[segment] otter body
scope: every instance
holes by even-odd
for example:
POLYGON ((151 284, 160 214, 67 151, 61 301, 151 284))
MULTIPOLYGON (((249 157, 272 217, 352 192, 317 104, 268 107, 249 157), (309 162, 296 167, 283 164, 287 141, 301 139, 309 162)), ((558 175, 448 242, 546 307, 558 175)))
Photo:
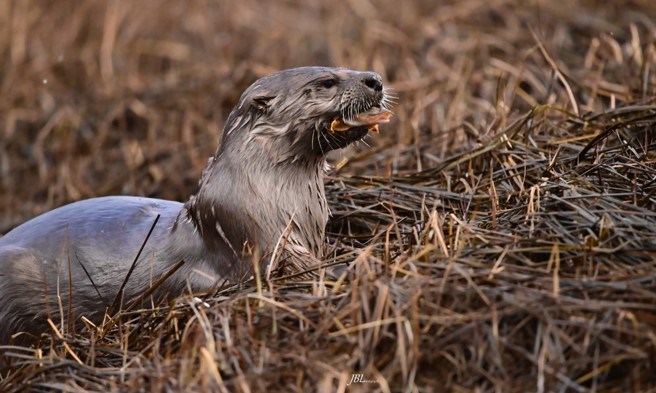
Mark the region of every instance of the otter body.
POLYGON ((73 203, 48 212, 29 221, 0 238, 0 344, 10 343, 12 334, 21 331, 37 334, 48 330, 47 317, 58 324, 62 318, 84 317, 98 322, 111 307, 149 231, 153 230, 124 288, 119 305, 128 305, 183 260, 183 265, 162 283, 152 295, 156 301, 190 292, 208 290, 224 282, 237 282, 251 276, 256 262, 263 268, 271 261, 299 270, 315 263, 321 256, 328 213, 322 178, 326 153, 361 139, 374 124, 361 119, 379 118, 378 113, 385 112, 386 98, 378 74, 337 68, 308 67, 282 71, 259 80, 246 90, 227 120, 218 151, 210 160, 200 180, 198 193, 185 203, 148 198, 120 196, 96 198, 73 203), (332 132, 329 125, 336 119, 343 120, 350 128, 342 132, 332 132))
MULTIPOLYGON (((162 268, 162 256, 158 255, 169 237, 170 228, 183 204, 175 202, 133 197, 106 197, 86 200, 64 206, 37 217, 18 227, 0 239, 0 335, 1 343, 7 343, 8 334, 25 329, 31 332, 39 332, 46 329, 46 317, 59 315, 57 293, 61 296, 63 306, 68 310, 69 286, 69 266, 70 262, 73 313, 78 316, 84 315, 93 320, 99 320, 111 304, 129 268, 157 215, 162 214, 144 251, 144 256, 155 256, 156 268, 162 268)), ((149 264, 141 262, 133 274, 135 280, 128 283, 128 293, 134 293, 139 289, 133 286, 149 282, 149 264)))

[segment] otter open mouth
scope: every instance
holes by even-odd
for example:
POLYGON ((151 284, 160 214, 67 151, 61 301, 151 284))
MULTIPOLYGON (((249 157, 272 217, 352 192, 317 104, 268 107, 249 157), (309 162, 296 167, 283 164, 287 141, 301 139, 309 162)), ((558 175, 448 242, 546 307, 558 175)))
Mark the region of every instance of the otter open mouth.
POLYGON ((379 107, 375 107, 367 111, 357 114, 352 119, 342 118, 338 118, 332 121, 330 127, 330 131, 331 133, 348 131, 354 128, 364 127, 368 127, 368 130, 379 133, 379 125, 381 124, 388 123, 393 115, 393 112, 379 107))

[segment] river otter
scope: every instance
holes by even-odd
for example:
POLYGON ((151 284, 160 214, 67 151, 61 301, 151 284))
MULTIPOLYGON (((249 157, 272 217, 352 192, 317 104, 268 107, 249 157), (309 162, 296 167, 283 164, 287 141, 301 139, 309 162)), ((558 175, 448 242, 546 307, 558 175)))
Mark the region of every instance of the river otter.
POLYGON ((253 257, 262 262, 258 266, 265 268, 270 260, 280 260, 298 270, 321 257, 328 212, 322 180, 326 153, 359 140, 390 118, 386 95, 380 75, 372 72, 359 72, 341 68, 304 67, 282 71, 259 79, 245 91, 227 119, 219 148, 203 172, 197 194, 184 203, 148 198, 117 196, 90 199, 63 206, 28 221, 0 238, 0 344, 9 342, 12 334, 21 331, 36 333, 48 331, 47 317, 59 324, 63 311, 65 320, 82 316, 97 322, 120 300, 119 306, 135 301, 154 283, 182 261, 183 265, 162 283, 154 294, 159 299, 212 288, 225 281, 236 282, 253 274, 253 257), (150 229, 151 234, 121 293, 117 296, 150 229))

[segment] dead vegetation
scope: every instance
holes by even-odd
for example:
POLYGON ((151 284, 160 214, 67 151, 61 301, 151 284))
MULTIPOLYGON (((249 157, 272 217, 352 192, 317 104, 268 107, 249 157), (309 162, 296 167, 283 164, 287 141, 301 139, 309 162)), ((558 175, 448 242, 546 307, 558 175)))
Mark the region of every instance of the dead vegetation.
POLYGON ((263 284, 224 289, 201 300, 183 298, 173 305, 129 312, 102 334, 93 329, 44 340, 40 348, 4 348, 13 366, 0 379, 1 391, 384 391, 654 391, 656 384, 656 7, 651 1, 584 2, 456 1, 436 5, 433 1, 318 3, 296 1, 262 2, 244 0, 237 2, 3 2, 0 6, 0 197, 0 234, 38 213, 78 199, 110 194, 129 194, 183 200, 194 191, 200 171, 217 144, 223 121, 243 89, 259 76, 278 69, 315 63, 378 71, 399 95, 395 120, 364 145, 332 158, 336 168, 325 182, 332 210, 326 264, 349 264, 337 281, 321 272, 315 280, 282 277, 263 284), (354 373, 376 382, 346 386, 354 373))

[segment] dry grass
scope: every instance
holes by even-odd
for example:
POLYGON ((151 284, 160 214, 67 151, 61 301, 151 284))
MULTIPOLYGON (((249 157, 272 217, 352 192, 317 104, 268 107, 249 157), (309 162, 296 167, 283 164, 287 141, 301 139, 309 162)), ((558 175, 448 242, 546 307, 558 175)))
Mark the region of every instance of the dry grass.
POLYGON ((171 306, 129 312, 101 335, 94 329, 45 340, 38 349, 4 348, 13 366, 0 380, 1 391, 314 391, 655 391, 656 383, 656 2, 650 1, 587 2, 457 1, 436 5, 432 1, 322 2, 241 0, 238 4, 225 2, 0 2, 0 234, 34 215, 71 201, 107 194, 130 194, 184 200, 195 190, 198 175, 218 141, 222 123, 243 89, 257 77, 277 69, 310 64, 336 65, 379 71, 399 95, 396 118, 377 138, 332 158, 337 167, 325 183, 332 209, 327 264, 348 264, 339 280, 279 278, 260 287, 225 288, 201 302, 183 298, 171 306), (355 372, 376 383, 345 386, 355 372))

